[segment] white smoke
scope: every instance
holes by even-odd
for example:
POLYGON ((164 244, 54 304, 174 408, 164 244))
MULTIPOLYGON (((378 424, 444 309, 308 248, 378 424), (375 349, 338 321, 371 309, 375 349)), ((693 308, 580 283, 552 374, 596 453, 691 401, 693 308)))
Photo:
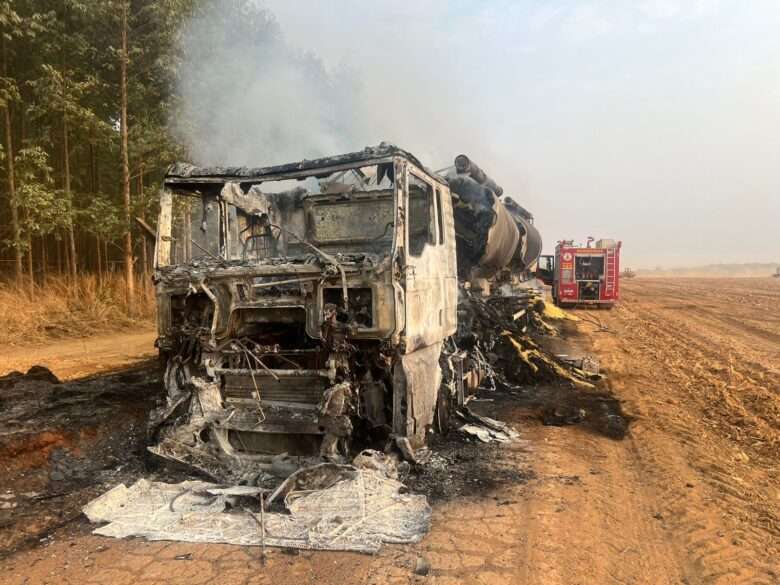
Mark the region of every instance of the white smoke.
MULTIPOLYGON (((180 107, 171 126, 188 149, 191 159, 198 164, 263 166, 352 151, 386 140, 413 151, 429 166, 447 166, 461 149, 473 150, 481 132, 466 121, 472 118, 445 79, 450 73, 433 66, 427 57, 432 53, 423 35, 417 47, 409 38, 387 39, 367 47, 351 36, 333 36, 328 47, 332 51, 334 42, 350 54, 348 62, 325 63, 317 46, 293 46, 270 10, 251 0, 214 1, 204 4, 182 32, 183 61, 179 70, 180 107)), ((304 6, 300 7, 301 20, 308 17, 304 6)))
POLYGON ((780 65, 780 2, 753 2, 749 11, 737 0, 699 0, 687 3, 607 0, 570 2, 411 0, 341 0, 337 2, 262 0, 263 11, 250 0, 216 0, 198 12, 183 32, 184 62, 179 73, 181 106, 173 125, 196 163, 259 166, 352 151, 387 139, 414 153, 432 169, 444 167, 461 151, 470 156, 514 198, 533 212, 548 245, 562 238, 607 237, 624 240, 624 261, 631 267, 777 260, 778 181, 780 65), (738 226, 751 226, 738 234, 739 247, 728 236, 738 226))
POLYGON ((187 146, 194 161, 203 164, 260 165, 298 159, 340 149, 341 145, 334 83, 316 57, 297 52, 287 45, 278 25, 270 13, 247 6, 242 9, 234 3, 223 6, 216 1, 205 7, 186 27, 183 37, 184 61, 180 69, 179 91, 181 108, 175 121, 175 128, 187 146))

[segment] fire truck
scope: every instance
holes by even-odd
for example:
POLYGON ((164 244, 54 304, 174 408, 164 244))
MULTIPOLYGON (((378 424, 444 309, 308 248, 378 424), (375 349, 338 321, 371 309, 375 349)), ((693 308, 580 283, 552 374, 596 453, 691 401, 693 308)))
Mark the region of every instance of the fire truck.
POLYGON ((562 306, 593 305, 611 308, 619 299, 619 256, 622 242, 611 239, 600 239, 595 241, 591 236, 585 246, 575 244, 573 240, 564 240, 557 243, 554 255, 542 255, 539 260, 538 274, 541 280, 552 287, 552 297, 555 304, 562 306))

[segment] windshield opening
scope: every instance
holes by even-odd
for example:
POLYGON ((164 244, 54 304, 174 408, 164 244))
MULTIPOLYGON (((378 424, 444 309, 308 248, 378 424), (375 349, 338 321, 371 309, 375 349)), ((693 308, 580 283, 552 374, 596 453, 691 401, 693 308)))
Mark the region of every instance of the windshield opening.
POLYGON ((329 254, 390 254, 394 237, 394 199, 395 169, 392 162, 353 168, 323 175, 314 174, 301 180, 268 181, 250 185, 233 182, 224 183, 220 190, 208 193, 186 193, 174 198, 171 260, 173 264, 211 258, 238 261, 254 261, 278 257, 300 257, 317 253, 312 246, 329 254))
POLYGON ((215 195, 193 193, 185 195, 181 195, 173 198, 170 260, 172 264, 186 263, 207 258, 215 259, 221 257, 220 234, 220 221, 221 217, 219 201, 215 195))

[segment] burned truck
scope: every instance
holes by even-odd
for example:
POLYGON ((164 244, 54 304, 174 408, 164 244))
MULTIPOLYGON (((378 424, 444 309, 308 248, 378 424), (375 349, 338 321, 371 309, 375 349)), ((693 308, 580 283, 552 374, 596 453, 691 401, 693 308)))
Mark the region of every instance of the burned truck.
POLYGON ((412 154, 386 143, 354 153, 264 168, 200 168, 180 163, 170 167, 163 186, 157 231, 155 281, 158 306, 158 347, 165 364, 166 403, 154 414, 154 453, 219 475, 218 469, 267 461, 278 454, 339 460, 348 456, 353 443, 396 445, 404 456, 413 459, 445 408, 457 403, 463 371, 451 340, 457 329, 459 284, 483 280, 508 266, 521 271, 534 261, 540 239, 530 219, 500 202, 500 188, 466 157, 444 175, 428 171, 412 154))

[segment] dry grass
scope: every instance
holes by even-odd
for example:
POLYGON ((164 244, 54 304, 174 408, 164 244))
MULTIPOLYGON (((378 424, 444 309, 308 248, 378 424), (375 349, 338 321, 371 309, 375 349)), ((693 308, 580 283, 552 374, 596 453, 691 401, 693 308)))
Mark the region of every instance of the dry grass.
POLYGON ((0 283, 0 314, 2 318, 0 329, 0 343, 17 345, 57 338, 86 336, 98 332, 115 330, 152 322, 155 310, 154 290, 150 280, 138 281, 136 285, 136 302, 133 316, 128 313, 124 282, 121 275, 108 275, 101 283, 95 275, 82 275, 74 282, 62 277, 50 277, 44 285, 36 285, 32 291, 28 283, 0 283))

